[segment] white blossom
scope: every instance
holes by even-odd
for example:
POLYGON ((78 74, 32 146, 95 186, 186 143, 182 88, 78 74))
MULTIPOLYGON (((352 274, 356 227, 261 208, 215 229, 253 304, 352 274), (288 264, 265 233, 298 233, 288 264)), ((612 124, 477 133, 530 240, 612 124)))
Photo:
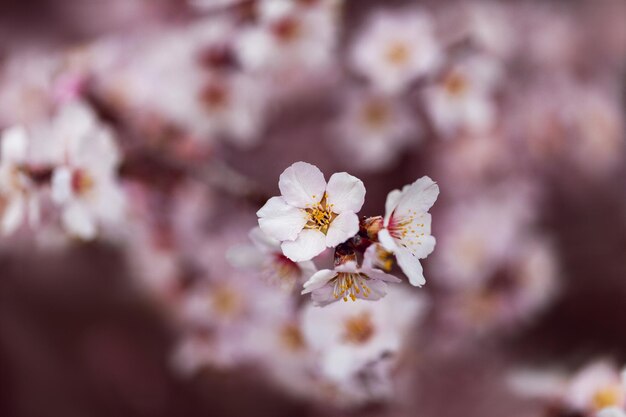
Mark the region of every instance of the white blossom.
POLYGON ((432 24, 430 16, 420 11, 408 11, 393 13, 375 13, 367 23, 364 30, 356 40, 351 51, 350 58, 352 66, 371 81, 376 88, 388 93, 398 93, 416 78, 429 74, 438 66, 441 60, 440 46, 434 36, 432 24))
POLYGON ((422 286, 425 282, 422 267, 418 259, 426 258, 435 248, 435 239, 431 234, 431 216, 428 212, 438 197, 439 191, 438 185, 429 178, 425 176, 399 190, 392 191, 388 194, 385 207, 384 228, 377 234, 382 245, 396 256, 398 264, 409 279, 410 283, 415 286, 422 286))
POLYGON ((355 261, 347 261, 331 270, 327 269, 321 270, 314 274, 304 285, 303 294, 312 293, 312 299, 316 305, 322 306, 342 299, 347 302, 349 298, 354 302, 356 299, 377 300, 383 297, 386 293, 386 282, 400 283, 401 280, 392 275, 386 273, 373 267, 371 261, 366 258, 360 268, 355 261))
POLYGON ((99 222, 113 223, 121 220, 124 208, 124 198, 118 182, 116 170, 120 160, 119 153, 110 131, 105 127, 100 125, 89 108, 80 103, 72 103, 63 108, 54 123, 54 133, 63 153, 63 162, 53 171, 52 182, 52 198, 62 208, 61 220, 64 227, 69 233, 83 239, 92 239, 96 236, 99 222))
POLYGON ((295 262, 309 260, 318 255, 327 247, 335 247, 356 234, 359 229, 358 213, 364 202, 365 188, 361 180, 344 172, 333 174, 327 184, 322 173, 316 166, 302 162, 296 162, 282 173, 279 180, 280 196, 270 198, 267 202, 257 213, 261 230, 269 236, 281 242, 281 247, 285 256, 295 262))

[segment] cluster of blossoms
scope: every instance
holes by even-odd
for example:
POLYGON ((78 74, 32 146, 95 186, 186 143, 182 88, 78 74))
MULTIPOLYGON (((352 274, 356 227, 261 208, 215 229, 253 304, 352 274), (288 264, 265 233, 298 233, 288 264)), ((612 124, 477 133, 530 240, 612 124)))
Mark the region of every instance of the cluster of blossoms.
POLYGON ((312 275, 304 285, 303 293, 311 293, 314 301, 321 305, 342 299, 346 301, 360 299, 376 300, 384 296, 387 282, 401 282, 397 278, 385 272, 391 270, 391 263, 386 260, 393 255, 413 286, 422 286, 425 282, 420 259, 427 257, 434 249, 435 240, 431 233, 431 217, 428 211, 437 199, 439 188, 430 178, 424 177, 400 190, 389 192, 385 206, 385 216, 368 217, 360 221, 357 215, 363 204, 366 191, 361 180, 346 173, 334 173, 327 183, 322 172, 316 166, 298 161, 280 175, 279 186, 282 196, 272 197, 258 212, 260 231, 280 244, 281 253, 289 261, 296 262, 309 261, 329 248, 334 248, 334 268, 321 270, 312 275))
POLYGON ((26 226, 36 230, 44 217, 58 220, 63 229, 70 235, 85 240, 93 239, 102 224, 109 225, 114 224, 123 218, 124 200, 117 178, 117 169, 120 162, 120 154, 110 129, 100 123, 90 108, 83 103, 77 101, 62 105, 49 125, 18 126, 7 129, 2 133, 0 157, 0 213, 3 235, 11 235, 26 226))

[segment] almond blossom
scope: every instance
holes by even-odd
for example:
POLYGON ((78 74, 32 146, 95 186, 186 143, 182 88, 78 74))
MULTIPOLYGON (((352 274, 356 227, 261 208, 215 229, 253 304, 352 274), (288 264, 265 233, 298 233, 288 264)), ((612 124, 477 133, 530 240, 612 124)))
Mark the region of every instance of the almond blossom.
POLYGON ((386 282, 398 283, 402 281, 398 278, 373 267, 371 259, 366 258, 360 268, 355 261, 351 260, 337 266, 333 270, 326 269, 318 271, 304 284, 303 294, 311 293, 315 305, 322 306, 342 299, 346 302, 350 299, 355 302, 356 299, 377 300, 385 296, 386 292, 386 282))
POLYGON ((439 83, 429 88, 424 92, 429 113, 436 126, 442 133, 444 137, 449 137, 459 132, 481 133, 487 131, 495 124, 497 112, 493 94, 494 88, 501 74, 498 63, 490 58, 477 56, 470 58, 458 63, 448 70, 439 83))
POLYGON ((248 246, 234 246, 226 255, 234 266, 245 268, 260 272, 260 275, 268 282, 288 291, 294 288, 295 284, 301 282, 301 280, 309 278, 316 270, 314 263, 310 261, 295 262, 286 257, 282 252, 279 241, 268 236, 258 227, 254 227, 249 233, 249 237, 253 244, 248 246))
POLYGON ((439 64, 441 60, 441 51, 438 43, 434 36, 431 17, 423 12, 410 10, 404 12, 388 13, 379 12, 373 15, 368 22, 366 27, 354 43, 350 55, 352 67, 371 81, 374 86, 387 93, 398 93, 418 77, 431 73, 439 64))
POLYGON ((333 138, 335 143, 339 146, 346 158, 346 162, 365 170, 378 170, 391 165, 412 142, 417 142, 414 138, 419 129, 413 114, 396 99, 385 95, 368 91, 359 91, 350 95, 346 101, 344 111, 337 125, 337 138, 333 138))
POLYGON ((63 152, 63 161, 54 171, 52 177, 52 199, 62 207, 61 220, 64 227, 69 233, 83 239, 89 240, 96 236, 99 222, 110 223, 120 221, 123 215, 124 198, 116 177, 116 170, 120 160, 119 153, 110 131, 103 126, 99 125, 93 113, 84 104, 74 103, 63 108, 55 121, 54 127, 57 141, 63 152))
POLYGON ((426 258, 435 248, 435 239, 431 234, 431 216, 428 212, 436 200, 439 194, 439 186, 428 177, 424 176, 410 185, 405 186, 402 190, 394 190, 388 194, 385 207, 384 227, 378 233, 378 239, 385 249, 394 254, 401 269, 407 276, 411 284, 415 286, 422 286, 425 282, 422 267, 418 259, 426 258))
POLYGON ((315 166, 304 162, 296 162, 285 170, 280 176, 279 182, 280 196, 270 198, 267 202, 257 213, 261 230, 267 235, 281 242, 281 248, 285 256, 295 262, 309 260, 323 252, 326 247, 335 247, 356 234, 359 229, 359 220, 357 214, 364 202, 365 188, 361 180, 344 172, 333 174, 327 184, 322 172, 315 166))

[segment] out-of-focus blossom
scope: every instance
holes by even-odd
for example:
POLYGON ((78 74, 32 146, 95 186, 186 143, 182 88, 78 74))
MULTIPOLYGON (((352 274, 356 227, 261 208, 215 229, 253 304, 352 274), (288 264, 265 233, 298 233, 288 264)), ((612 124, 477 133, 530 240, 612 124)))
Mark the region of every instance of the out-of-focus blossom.
POLYGON ((372 300, 378 300, 386 295, 386 282, 398 283, 402 281, 397 278, 374 268, 370 260, 366 259, 360 268, 355 261, 351 260, 337 266, 332 270, 325 269, 317 272, 304 284, 303 294, 311 293, 313 302, 317 305, 322 306, 343 299, 346 303, 350 298, 353 302, 357 299, 372 300))
POLYGON ((269 283, 277 286, 287 291, 291 291, 295 285, 311 277, 316 270, 314 263, 310 261, 295 262, 286 257, 283 253, 279 241, 268 236, 258 227, 254 227, 249 233, 249 237, 254 245, 242 246, 235 246, 226 254, 233 265, 258 273, 261 277, 269 283))
POLYGON ((313 165, 302 162, 296 162, 285 170, 281 175, 279 181, 281 196, 271 198, 257 213, 261 230, 269 236, 280 241, 282 250, 286 257, 296 262, 309 260, 318 255, 327 247, 335 247, 356 234, 359 229, 359 220, 356 214, 362 207, 365 195, 365 187, 359 179, 344 172, 333 174, 327 184, 321 171, 313 165))
POLYGON ((305 74, 323 69, 331 64, 337 35, 337 9, 334 1, 322 1, 320 5, 309 6, 302 2, 287 0, 267 0, 258 3, 258 23, 242 32, 236 46, 238 54, 245 68, 277 77, 281 83, 296 81, 305 74))
POLYGON ((425 103, 431 117, 443 136, 448 137, 460 132, 473 133, 484 133, 494 126, 496 117, 496 105, 493 95, 495 85, 500 77, 500 68, 494 60, 486 57, 474 56, 457 63, 447 70, 437 84, 426 89, 424 93, 425 103))
POLYGON ((433 261, 435 270, 438 276, 438 282, 447 286, 459 288, 480 284, 488 277, 505 261, 516 246, 516 240, 529 222, 533 210, 529 194, 520 186, 520 191, 513 196, 509 193, 490 195, 459 204, 443 215, 438 251, 433 261))
POLYGON ((64 228, 71 234, 83 239, 92 239, 96 236, 99 222, 110 224, 120 221, 123 217, 124 199, 117 177, 116 169, 120 161, 120 155, 110 130, 99 124, 89 108, 79 103, 73 103, 63 107, 54 124, 53 128, 63 155, 63 161, 54 171, 52 177, 52 197, 55 202, 63 207, 61 217, 64 228))
POLYGON ((626 410, 615 407, 610 407, 602 410, 598 413, 598 417, 625 417, 626 415, 626 410))
POLYGON ((547 406, 566 415, 570 413, 593 416, 613 415, 610 413, 624 412, 626 405, 626 371, 621 371, 611 362, 604 360, 597 360, 590 363, 571 376, 556 371, 532 372, 515 372, 510 379, 512 389, 521 395, 546 401, 547 406))
POLYGON ((351 94, 346 101, 344 112, 337 126, 337 140, 332 144, 339 147, 340 154, 345 156, 346 162, 364 170, 378 170, 391 165, 405 148, 413 142, 418 142, 415 137, 419 133, 415 118, 397 99, 389 96, 367 91, 362 91, 351 94))
POLYGON ((363 401, 378 400, 380 395, 386 393, 390 383, 389 376, 392 367, 384 366, 378 370, 384 373, 377 376, 385 381, 382 385, 362 383, 359 378, 368 374, 367 369, 387 359, 396 362, 403 349, 407 333, 422 320, 426 310, 427 304, 424 298, 399 287, 389 288, 387 296, 374 304, 363 300, 357 300, 354 304, 336 303, 321 309, 315 308, 310 304, 304 307, 302 319, 303 331, 305 339, 313 351, 319 356, 322 374, 335 384, 340 393, 346 392, 347 397, 343 399, 344 403, 351 398, 363 401), (369 391, 376 387, 383 390, 369 391))
POLYGON ((440 63, 442 58, 442 53, 433 32, 433 24, 431 16, 422 11, 412 10, 393 12, 379 12, 372 15, 354 43, 350 52, 350 59, 352 67, 358 72, 363 75, 377 88, 387 93, 399 93, 418 77, 427 75, 434 71, 440 63))
POLYGON ((30 144, 28 134, 24 128, 17 126, 6 130, 2 133, 0 146, 0 206, 1 226, 2 234, 7 235, 13 233, 27 220, 34 227, 39 223, 40 208, 36 185, 26 171, 30 144))
POLYGON ((439 192, 439 186, 428 177, 423 177, 411 184, 406 186, 401 190, 393 190, 388 194, 385 206, 384 228, 378 233, 378 237, 385 249, 394 254, 400 267, 407 277, 412 285, 421 286, 425 283, 422 267, 419 260, 428 256, 434 250, 435 239, 431 234, 431 216, 428 212, 437 199, 439 192))

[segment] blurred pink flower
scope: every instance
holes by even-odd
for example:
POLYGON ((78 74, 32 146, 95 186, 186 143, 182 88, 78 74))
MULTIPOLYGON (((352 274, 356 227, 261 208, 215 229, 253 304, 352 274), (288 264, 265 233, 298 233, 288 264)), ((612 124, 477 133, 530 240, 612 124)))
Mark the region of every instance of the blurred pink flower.
POLYGON ((418 77, 430 74, 438 67, 442 58, 442 52, 433 32, 433 24, 431 16, 422 11, 409 9, 395 12, 377 12, 369 18, 352 46, 349 57, 351 65, 357 72, 364 75, 375 87, 386 93, 399 93, 418 77))

